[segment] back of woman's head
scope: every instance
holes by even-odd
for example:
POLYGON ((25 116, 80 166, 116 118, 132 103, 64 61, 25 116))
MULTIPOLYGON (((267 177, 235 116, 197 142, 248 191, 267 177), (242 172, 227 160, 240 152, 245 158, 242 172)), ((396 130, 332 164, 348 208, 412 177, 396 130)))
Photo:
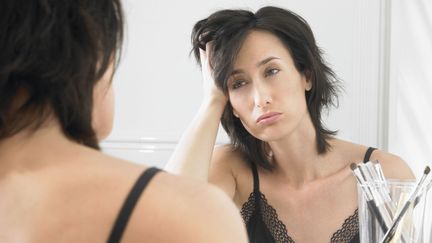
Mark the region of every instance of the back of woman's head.
POLYGON ((97 81, 101 78, 118 55, 123 36, 123 18, 120 0, 1 0, 0 6, 0 140, 9 137, 27 128, 36 129, 42 125, 48 117, 54 116, 59 122, 65 135, 75 141, 91 147, 98 148, 96 136, 92 126, 93 89, 97 81), (24 93, 24 99, 16 108, 16 98, 24 93))
MULTIPOLYGON (((260 9, 255 13, 244 10, 222 10, 214 13, 207 18, 196 23, 192 33, 192 39, 193 51, 198 62, 200 61, 199 48, 205 49, 207 43, 211 41, 211 49, 210 64, 213 68, 216 84, 228 95, 228 80, 232 72, 235 61, 242 45, 250 32, 256 30, 266 31, 278 37, 290 53, 297 71, 306 77, 312 84, 312 90, 306 91, 305 96, 309 113, 316 132, 316 142, 318 153, 325 153, 329 147, 327 140, 336 132, 325 129, 321 116, 322 108, 337 104, 338 81, 334 73, 326 64, 322 57, 322 53, 317 45, 311 29, 307 22, 300 16, 288 10, 276 7, 265 7, 260 9)), ((264 142, 257 139, 247 132, 238 118, 233 115, 232 106, 228 104, 220 121, 230 137, 235 149, 240 150, 248 160, 268 169, 272 169, 272 162, 268 155, 267 146, 264 142)))

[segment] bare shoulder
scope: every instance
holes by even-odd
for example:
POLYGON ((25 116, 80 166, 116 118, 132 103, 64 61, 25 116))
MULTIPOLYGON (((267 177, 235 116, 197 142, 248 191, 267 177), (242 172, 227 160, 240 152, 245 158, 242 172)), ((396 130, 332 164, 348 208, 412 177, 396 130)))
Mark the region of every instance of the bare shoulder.
POLYGON ((240 202, 239 198, 239 191, 244 188, 243 184, 248 184, 249 180, 245 179, 250 175, 250 170, 249 166, 243 156, 237 151, 233 149, 232 145, 223 145, 215 148, 213 155, 209 173, 209 180, 212 184, 216 185, 224 191, 229 197, 235 201, 238 206, 240 202))
POLYGON ((391 179, 414 179, 415 177, 407 163, 401 158, 399 156, 380 150, 376 150, 372 153, 371 158, 371 160, 377 160, 380 162, 384 172, 386 178, 391 179))
POLYGON ((171 175, 162 171, 152 181, 146 190, 135 211, 130 223, 130 234, 125 238, 125 242, 139 242, 139 238, 151 242, 246 242, 247 238, 240 215, 231 200, 218 188, 189 179, 171 175))
MULTIPOLYGON (((123 237, 122 242, 128 243, 141 242, 176 242, 180 243, 209 242, 247 242, 247 236, 239 213, 230 199, 219 189, 214 186, 187 178, 170 174, 161 170, 153 176, 142 193, 132 213, 123 237)), ((116 180, 117 187, 121 187, 123 192, 122 202, 139 176, 148 168, 125 161, 107 156, 104 161, 115 169, 116 175, 111 176, 116 180)), ((114 195, 122 195, 118 193, 114 195)))
POLYGON ((220 167, 230 167, 230 168, 235 170, 246 166, 246 163, 244 157, 229 144, 225 144, 225 145, 216 146, 213 153, 212 161, 212 165, 220 167))
MULTIPOLYGON (((12 203, 17 194, 21 198, 26 198, 32 200, 25 200, 17 207, 11 207, 7 210, 13 212, 6 216, 13 218, 25 218, 26 224, 16 229, 14 225, 7 225, 12 228, 11 232, 25 232, 21 235, 31 234, 26 229, 31 229, 33 239, 41 239, 37 242, 46 242, 48 238, 53 242, 72 242, 72 240, 80 242, 102 242, 106 240, 130 192, 140 175, 147 171, 148 167, 102 154, 98 151, 80 146, 67 150, 67 157, 56 151, 50 154, 49 159, 43 170, 39 169, 19 183, 9 183, 14 186, 11 195, 12 203), (42 223, 34 219, 47 218, 42 223), (29 186, 35 189, 30 193, 29 186)), ((142 192, 132 212, 122 239, 124 243, 148 242, 246 242, 246 236, 239 213, 233 204, 220 190, 206 184, 171 175, 164 172, 159 172, 154 175, 142 192)))
MULTIPOLYGON (((375 160, 379 161, 383 169, 386 178, 391 179, 411 179, 415 178, 410 168, 405 161, 398 156, 378 149, 375 149, 371 155, 370 160, 375 160)), ((338 139, 334 139, 332 142, 335 146, 335 147, 339 148, 344 158, 349 158, 348 161, 354 161, 358 162, 362 161, 365 157, 368 147, 363 145, 357 144, 351 142, 338 139)))
POLYGON ((236 159, 241 155, 235 151, 233 146, 229 144, 222 144, 224 145, 219 145, 215 147, 213 155, 215 161, 224 161, 228 159, 236 159))

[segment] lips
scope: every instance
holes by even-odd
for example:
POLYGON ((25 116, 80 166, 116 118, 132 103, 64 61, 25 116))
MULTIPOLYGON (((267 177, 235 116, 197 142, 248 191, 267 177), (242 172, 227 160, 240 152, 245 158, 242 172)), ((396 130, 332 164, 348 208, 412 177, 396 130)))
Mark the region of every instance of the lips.
POLYGON ((276 120, 282 113, 276 112, 269 112, 267 113, 262 115, 255 121, 259 124, 270 123, 276 120))

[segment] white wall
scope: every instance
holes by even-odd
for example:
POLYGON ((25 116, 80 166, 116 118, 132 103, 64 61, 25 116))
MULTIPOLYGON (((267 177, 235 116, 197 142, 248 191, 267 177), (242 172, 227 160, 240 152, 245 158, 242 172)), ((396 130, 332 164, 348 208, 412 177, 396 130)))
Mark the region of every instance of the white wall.
POLYGON ((393 0, 391 6, 391 40, 390 63, 390 97, 389 136, 389 150, 402 156, 411 166, 415 174, 421 174, 426 164, 432 165, 432 134, 431 130, 432 118, 432 49, 432 1, 426 0, 407 1, 403 0, 393 0))
MULTIPOLYGON (((384 106, 380 99, 382 91, 382 78, 384 11, 384 0, 341 0, 319 1, 314 0, 240 1, 233 2, 228 0, 203 1, 193 0, 186 1, 162 0, 156 1, 126 0, 125 5, 128 28, 124 56, 114 82, 117 97, 115 126, 112 135, 101 145, 106 152, 141 163, 160 166, 167 160, 181 134, 193 116, 199 105, 201 97, 201 76, 198 67, 189 55, 190 47, 190 34, 193 24, 216 10, 227 8, 246 8, 254 11, 264 5, 275 5, 295 11, 307 20, 315 33, 318 43, 325 52, 325 57, 343 81, 345 92, 341 95, 339 108, 330 112, 329 117, 325 119, 330 128, 339 130, 340 137, 359 143, 371 146, 383 146, 379 129, 383 120, 381 116, 384 106)), ((226 137, 222 134, 217 141, 226 142, 226 137)))

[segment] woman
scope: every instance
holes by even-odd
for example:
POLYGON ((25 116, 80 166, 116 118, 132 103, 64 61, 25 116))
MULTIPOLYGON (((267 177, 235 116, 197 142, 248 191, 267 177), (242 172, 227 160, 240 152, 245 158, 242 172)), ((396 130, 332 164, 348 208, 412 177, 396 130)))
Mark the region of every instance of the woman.
POLYGON ((246 242, 247 238, 241 219, 231 201, 218 189, 164 173, 158 173, 157 169, 138 165, 105 155, 99 151, 98 141, 106 137, 111 130, 113 110, 113 98, 111 82, 123 35, 123 17, 119 0, 3 0, 0 4, 0 142, 0 242, 143 242, 246 242), (145 194, 140 196, 145 187, 145 194))
POLYGON ((387 178, 407 179, 413 176, 406 164, 396 156, 336 138, 334 132, 324 128, 321 117, 322 109, 336 103, 338 87, 337 79, 331 69, 326 65, 316 44, 311 29, 304 19, 290 11, 274 7, 263 7, 255 13, 241 10, 221 10, 195 24, 192 35, 193 48, 196 58, 200 61, 205 82, 205 97, 199 112, 185 134, 167 166, 170 171, 208 181, 220 187, 230 196, 240 210, 247 227, 250 242, 358 242, 357 196, 356 183, 349 166, 353 162, 379 160, 387 178), (232 143, 213 149, 220 120, 232 143))

